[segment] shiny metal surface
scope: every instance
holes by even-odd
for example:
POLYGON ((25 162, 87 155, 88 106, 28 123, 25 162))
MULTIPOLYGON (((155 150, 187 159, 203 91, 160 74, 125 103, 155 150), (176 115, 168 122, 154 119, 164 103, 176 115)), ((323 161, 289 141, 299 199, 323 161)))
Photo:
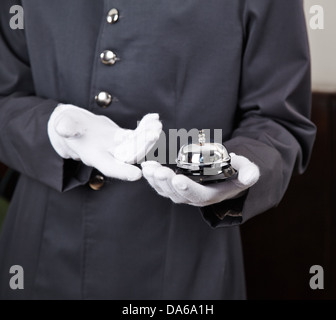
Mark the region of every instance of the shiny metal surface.
POLYGON ((112 96, 108 93, 103 91, 96 95, 95 97, 96 103, 100 106, 105 108, 106 107, 111 104, 112 100, 112 96))
POLYGON ((113 51, 109 50, 105 50, 100 54, 100 58, 103 64, 108 65, 114 65, 117 61, 118 59, 116 55, 113 51))
POLYGON ((118 22, 119 18, 119 11, 115 8, 111 9, 108 13, 107 18, 107 22, 111 24, 113 24, 117 22, 118 22))
POLYGON ((185 175, 194 181, 203 184, 215 183, 237 177, 237 172, 230 164, 231 159, 226 149, 222 144, 216 143, 206 143, 205 135, 203 130, 199 130, 199 139, 198 144, 190 144, 182 146, 178 154, 176 161, 177 164, 176 173, 185 175))
POLYGON ((90 179, 89 184, 90 188, 93 190, 98 191, 104 186, 105 182, 105 178, 101 175, 97 174, 90 179))
POLYGON ((199 144, 194 144, 184 145, 180 150, 176 161, 178 167, 190 170, 199 170, 203 167, 221 168, 230 164, 230 157, 225 147, 218 143, 206 143, 205 138, 203 131, 200 131, 199 138, 199 144))

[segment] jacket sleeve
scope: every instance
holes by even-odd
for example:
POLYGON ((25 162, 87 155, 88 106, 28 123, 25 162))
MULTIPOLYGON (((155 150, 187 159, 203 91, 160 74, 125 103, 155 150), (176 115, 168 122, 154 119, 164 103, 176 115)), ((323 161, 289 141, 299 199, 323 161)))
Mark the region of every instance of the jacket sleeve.
POLYGON ((26 175, 60 191, 64 191, 86 183, 89 178, 91 169, 78 162, 60 158, 51 146, 47 133, 47 124, 51 113, 59 102, 35 96, 34 83, 29 63, 29 58, 24 29, 11 29, 9 21, 14 15, 9 13, 12 5, 20 5, 20 1, 2 0, 0 6, 0 134, 0 161, 22 174, 26 175))
POLYGON ((230 140, 224 143, 229 151, 246 157, 258 165, 261 173, 259 181, 241 198, 222 202, 202 209, 203 217, 213 227, 238 225, 278 204, 282 198, 286 190, 293 172, 303 173, 308 164, 316 132, 315 127, 310 120, 311 94, 310 71, 310 58, 302 0, 246 0, 243 18, 245 30, 245 44, 242 60, 241 82, 237 118, 237 125, 230 140))

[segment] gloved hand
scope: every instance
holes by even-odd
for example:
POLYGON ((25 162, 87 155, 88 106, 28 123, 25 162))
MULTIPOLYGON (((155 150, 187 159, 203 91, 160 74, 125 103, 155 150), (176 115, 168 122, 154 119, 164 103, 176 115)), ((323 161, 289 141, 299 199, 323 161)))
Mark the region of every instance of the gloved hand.
POLYGON ((146 154, 154 145, 159 138, 162 129, 162 125, 157 114, 147 114, 141 121, 135 130, 129 130, 121 128, 115 123, 107 117, 93 114, 87 110, 71 105, 60 105, 55 108, 48 122, 48 135, 51 143, 56 152, 63 158, 68 159, 80 160, 88 166, 94 167, 107 177, 117 178, 123 180, 135 181, 141 178, 142 174, 141 169, 133 165, 138 160, 142 159, 146 154))
POLYGON ((202 207, 237 197, 258 181, 260 175, 259 168, 245 157, 230 153, 231 159, 231 165, 238 171, 238 175, 237 179, 233 179, 214 184, 202 185, 190 179, 186 176, 179 174, 175 174, 173 170, 163 166, 154 161, 142 162, 143 175, 149 183, 161 196, 169 198, 175 203, 182 203, 202 207))

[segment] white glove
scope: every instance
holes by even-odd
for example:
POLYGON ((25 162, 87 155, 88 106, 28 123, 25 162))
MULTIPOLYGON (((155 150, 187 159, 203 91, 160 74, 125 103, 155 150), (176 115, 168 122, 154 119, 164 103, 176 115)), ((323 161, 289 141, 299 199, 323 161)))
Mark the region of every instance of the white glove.
POLYGON ((173 170, 163 166, 154 161, 142 162, 143 175, 149 183, 161 196, 169 198, 175 203, 182 203, 200 207, 206 206, 226 200, 238 197, 244 191, 256 183, 260 175, 259 168, 245 157, 230 153, 231 159, 231 165, 238 171, 238 175, 237 179, 228 180, 224 182, 206 185, 202 185, 181 174, 175 174, 173 170))
POLYGON ((115 123, 107 117, 93 114, 87 110, 71 105, 59 105, 53 112, 48 123, 48 135, 51 143, 56 152, 63 158, 68 159, 80 160, 88 166, 94 167, 107 177, 117 178, 123 180, 135 181, 141 178, 142 174, 141 169, 133 165, 138 160, 142 159, 158 140, 162 130, 162 125, 157 114, 147 114, 141 121, 135 130, 128 130, 121 128, 115 123))

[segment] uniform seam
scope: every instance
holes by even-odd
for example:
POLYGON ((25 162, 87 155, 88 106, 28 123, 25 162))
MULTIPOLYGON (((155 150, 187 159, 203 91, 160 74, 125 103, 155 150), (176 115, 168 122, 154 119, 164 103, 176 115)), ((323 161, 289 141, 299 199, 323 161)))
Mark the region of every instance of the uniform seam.
MULTIPOLYGON (((95 48, 94 59, 92 69, 92 76, 90 86, 90 94, 89 98, 88 109, 93 112, 94 106, 94 101, 91 97, 95 96, 95 92, 94 92, 96 88, 95 84, 97 83, 97 76, 98 72, 97 72, 99 60, 98 58, 99 56, 99 45, 104 33, 105 25, 106 22, 103 18, 101 24, 96 43, 95 48)), ((102 14, 102 17, 104 17, 104 13, 106 12, 108 7, 107 5, 107 1, 104 1, 104 6, 102 14)))
POLYGON ((82 204, 81 208, 83 213, 83 231, 82 229, 83 235, 82 264, 81 287, 81 299, 84 300, 85 298, 85 285, 87 277, 87 267, 86 269, 87 261, 87 255, 88 243, 86 235, 87 227, 87 218, 86 220, 87 214, 86 209, 87 199, 85 190, 84 189, 83 196, 82 204))
POLYGON ((46 196, 44 212, 43 221, 42 230, 39 243, 38 255, 37 262, 34 272, 34 280, 32 288, 32 296, 35 297, 36 297, 36 286, 38 271, 40 266, 41 258, 42 247, 44 242, 43 240, 45 236, 46 228, 46 223, 47 217, 49 210, 49 204, 50 190, 51 189, 47 188, 47 192, 46 196))
MULTIPOLYGON (((86 299, 86 292, 87 270, 87 260, 88 242, 86 234, 87 234, 87 215, 86 208, 85 204, 87 203, 87 199, 85 189, 84 193, 84 198, 82 202, 83 222, 83 248, 82 255, 81 286, 80 291, 81 299, 84 300, 86 299)), ((94 107, 94 103, 91 96, 94 96, 95 84, 97 81, 98 56, 99 49, 99 45, 104 32, 105 26, 106 21, 102 18, 102 19, 95 47, 95 51, 93 64, 92 69, 92 76, 90 86, 90 94, 88 104, 88 109, 93 112, 94 107)), ((103 11, 101 16, 104 17, 104 13, 107 11, 108 1, 104 1, 103 11)))
POLYGON ((163 268, 163 272, 161 284, 161 289, 160 298, 161 300, 164 299, 164 294, 166 279, 167 278, 166 274, 167 270, 168 250, 169 245, 172 235, 172 227, 174 216, 174 205, 171 204, 171 209, 170 213, 169 226, 168 234, 165 247, 164 261, 163 268))

